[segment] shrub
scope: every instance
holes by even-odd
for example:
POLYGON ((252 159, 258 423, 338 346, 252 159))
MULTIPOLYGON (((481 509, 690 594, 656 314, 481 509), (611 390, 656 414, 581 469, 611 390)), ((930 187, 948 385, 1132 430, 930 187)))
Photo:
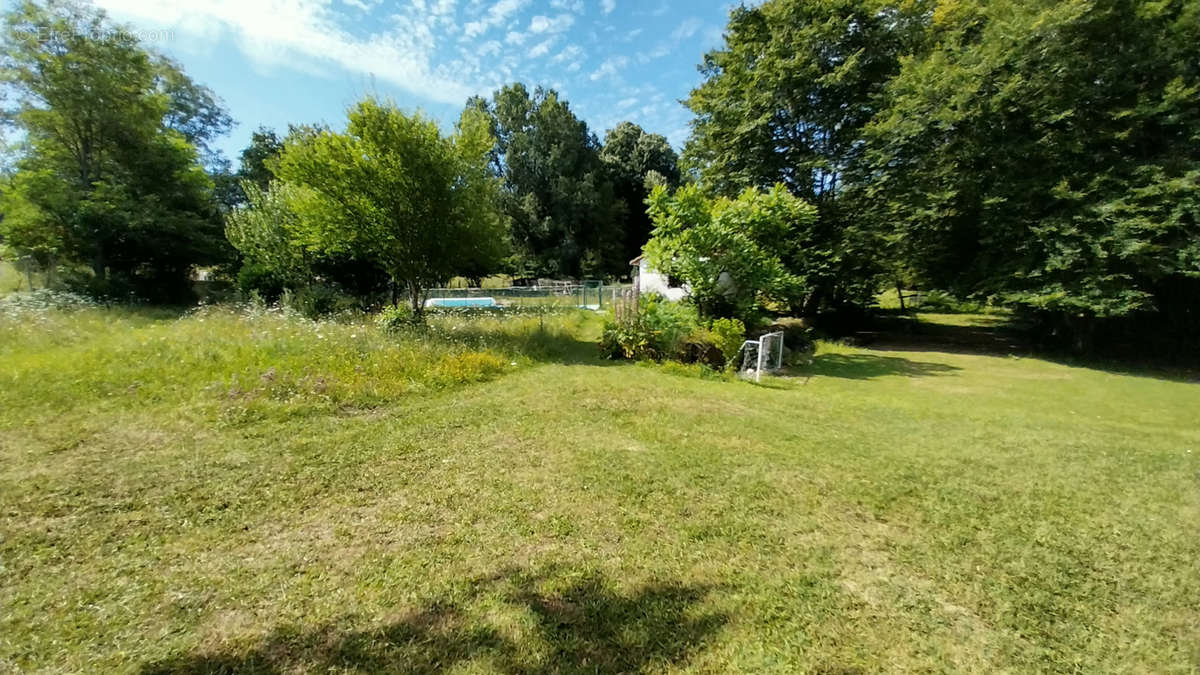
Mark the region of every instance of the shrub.
POLYGON ((709 329, 713 344, 721 353, 724 360, 724 366, 728 367, 733 364, 736 357, 740 351, 745 340, 745 325, 739 319, 716 319, 711 322, 709 329))
POLYGON ((789 302, 806 293, 806 279, 829 266, 829 255, 822 246, 798 247, 793 243, 811 235, 817 220, 817 209, 778 185, 766 192, 747 189, 735 199, 709 197, 695 185, 682 186, 673 193, 661 186, 654 189, 647 201, 654 226, 652 237, 645 247, 646 256, 660 272, 680 278, 689 286, 692 298, 706 317, 732 317, 751 322, 759 315, 763 301, 789 302))
POLYGON ((270 303, 276 302, 284 292, 286 284, 274 271, 260 264, 247 262, 237 272, 237 285, 240 291, 248 296, 252 293, 257 293, 259 297, 270 303))
POLYGON ((280 298, 279 303, 285 307, 294 311, 309 319, 315 319, 328 316, 342 310, 351 308, 356 304, 354 299, 341 293, 335 288, 322 284, 313 284, 293 290, 285 290, 280 298))
POLYGON ((689 303, 671 302, 656 294, 647 294, 641 298, 639 318, 651 335, 654 348, 659 358, 679 358, 688 339, 702 324, 696 307, 689 303))
POLYGON ((404 304, 385 308, 379 315, 377 322, 380 328, 389 331, 396 331, 408 329, 419 325, 420 321, 413 311, 410 305, 404 304))
POLYGON ((617 321, 611 318, 606 325, 601 340, 601 352, 609 358, 672 360, 701 363, 715 367, 723 367, 732 357, 727 350, 732 349, 734 356, 741 344, 745 326, 738 320, 720 320, 708 325, 702 322, 696 307, 689 303, 670 302, 655 294, 648 294, 640 299, 638 315, 633 320, 617 321))
POLYGON ((653 346, 654 336, 641 320, 623 321, 610 320, 605 324, 599 345, 602 356, 611 359, 630 359, 639 360, 655 358, 656 354, 653 346))
POLYGON ((783 332, 784 363, 796 365, 811 363, 815 350, 815 339, 813 330, 799 321, 792 319, 773 324, 756 333, 755 337, 762 334, 776 332, 783 332))

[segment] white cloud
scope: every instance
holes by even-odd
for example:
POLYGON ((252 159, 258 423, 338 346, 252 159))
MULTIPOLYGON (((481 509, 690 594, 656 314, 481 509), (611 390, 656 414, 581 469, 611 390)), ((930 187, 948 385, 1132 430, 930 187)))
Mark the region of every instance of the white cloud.
POLYGON ((576 59, 583 55, 583 49, 576 44, 569 44, 552 59, 555 63, 559 63, 576 59))
POLYGON ((667 55, 671 52, 671 48, 669 44, 665 43, 660 43, 652 50, 639 53, 638 58, 638 62, 644 64, 656 59, 661 58, 667 55))
POLYGON ((436 0, 430 11, 434 16, 448 21, 452 23, 455 10, 456 0, 436 0))
POLYGON ((674 40, 679 41, 690 38, 701 28, 702 22, 698 19, 693 17, 685 20, 673 31, 671 36, 674 40))
MULTIPOLYGON (((670 39, 706 36, 706 25, 686 21, 672 32, 631 27, 597 37, 597 48, 586 42, 587 28, 598 32, 605 19, 586 27, 575 43, 566 41, 567 29, 579 29, 578 10, 594 14, 598 6, 585 0, 553 0, 536 6, 529 0, 211 0, 186 4, 173 0, 93 0, 121 21, 130 21, 142 27, 169 29, 179 40, 201 47, 232 43, 245 54, 245 61, 253 67, 288 69, 349 81, 371 79, 405 99, 411 93, 415 102, 461 105, 468 96, 492 91, 505 82, 516 80, 554 82, 560 92, 573 85, 582 99, 577 103, 595 111, 597 124, 606 116, 642 115, 662 129, 674 129, 672 140, 681 139, 687 111, 678 114, 657 90, 626 85, 626 78, 637 81, 629 67, 647 55, 658 56, 677 44, 670 39), (656 48, 625 55, 608 50, 640 35, 656 48)), ((606 0, 599 8, 611 12, 616 0, 606 0)), ((658 0, 629 5, 655 7, 658 0)))
POLYGON ((614 11, 616 2, 613 0, 601 0, 601 7, 604 14, 608 14, 614 11))
POLYGON ((567 14, 561 14, 556 17, 552 18, 542 15, 537 15, 532 17, 529 28, 530 32, 537 33, 555 33, 564 31, 574 23, 574 16, 567 14))
POLYGON ((512 16, 528 4, 530 0, 499 0, 490 7, 485 15, 476 21, 469 22, 464 25, 463 38, 468 39, 484 33, 492 28, 502 25, 512 16))
POLYGON ((557 37, 552 37, 532 47, 528 53, 528 58, 539 58, 548 54, 553 44, 557 41, 557 37))
MULTIPOLYGON (((464 63, 437 64, 433 59, 438 41, 434 34, 440 22, 453 8, 453 2, 437 2, 433 11, 418 12, 412 5, 393 18, 389 28, 366 36, 349 33, 337 20, 338 12, 330 0, 276 0, 269 3, 250 0, 210 0, 194 3, 181 3, 174 0, 96 0, 118 19, 165 27, 214 41, 223 35, 231 36, 250 60, 258 64, 318 71, 331 65, 354 73, 369 74, 400 88, 438 102, 458 103, 476 90, 467 83, 464 63)), ((510 14, 529 0, 499 0, 510 14)))
POLYGON ((608 59, 603 62, 597 70, 590 74, 590 79, 594 81, 618 75, 620 71, 628 65, 628 58, 624 56, 616 56, 608 59))
POLYGON ((471 21, 464 24, 463 31, 463 39, 468 39, 484 33, 488 28, 487 22, 482 21, 471 21))

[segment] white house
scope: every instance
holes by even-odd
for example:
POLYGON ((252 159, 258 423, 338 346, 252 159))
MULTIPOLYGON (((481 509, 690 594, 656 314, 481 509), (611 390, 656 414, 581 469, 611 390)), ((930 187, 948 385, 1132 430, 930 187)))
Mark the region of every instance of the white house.
POLYGON ((634 259, 629 263, 634 267, 633 274, 634 285, 640 293, 656 293, 660 294, 670 301, 678 301, 690 293, 686 285, 672 286, 668 277, 652 267, 644 255, 634 259))

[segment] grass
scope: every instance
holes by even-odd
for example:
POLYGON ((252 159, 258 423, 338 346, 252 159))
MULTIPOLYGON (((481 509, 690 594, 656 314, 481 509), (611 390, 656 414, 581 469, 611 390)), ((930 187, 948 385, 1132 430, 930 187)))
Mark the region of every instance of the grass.
MULTIPOLYGON (((29 280, 25 273, 23 263, 9 259, 0 259, 0 297, 21 291, 29 292, 29 280)), ((32 275, 33 286, 37 289, 43 289, 46 285, 46 273, 35 268, 32 275)), ((0 248, 0 254, 4 249, 0 248)))
POLYGON ((760 385, 701 376, 692 369, 595 361, 596 317, 580 314, 514 320, 445 318, 426 336, 387 336, 366 322, 314 323, 275 313, 212 309, 180 316, 148 311, 84 309, 75 312, 10 310, 0 318, 0 528, 4 583, 0 588, 0 667, 15 670, 178 672, 286 671, 521 672, 1194 672, 1200 665, 1199 427, 1200 386, 1027 359, 924 351, 875 351, 822 343, 812 366, 760 385))
POLYGON ((24 273, 11 262, 0 260, 0 296, 14 292, 23 287, 27 290, 27 282, 24 273))

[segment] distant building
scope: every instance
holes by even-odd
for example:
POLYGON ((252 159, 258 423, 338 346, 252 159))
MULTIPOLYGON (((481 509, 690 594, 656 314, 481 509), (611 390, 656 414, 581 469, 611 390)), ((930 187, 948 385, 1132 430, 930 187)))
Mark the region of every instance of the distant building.
POLYGON ((632 275, 635 288, 641 293, 657 293, 672 301, 678 301, 690 294, 686 284, 673 285, 671 279, 651 266, 643 254, 629 262, 633 268, 632 275))

